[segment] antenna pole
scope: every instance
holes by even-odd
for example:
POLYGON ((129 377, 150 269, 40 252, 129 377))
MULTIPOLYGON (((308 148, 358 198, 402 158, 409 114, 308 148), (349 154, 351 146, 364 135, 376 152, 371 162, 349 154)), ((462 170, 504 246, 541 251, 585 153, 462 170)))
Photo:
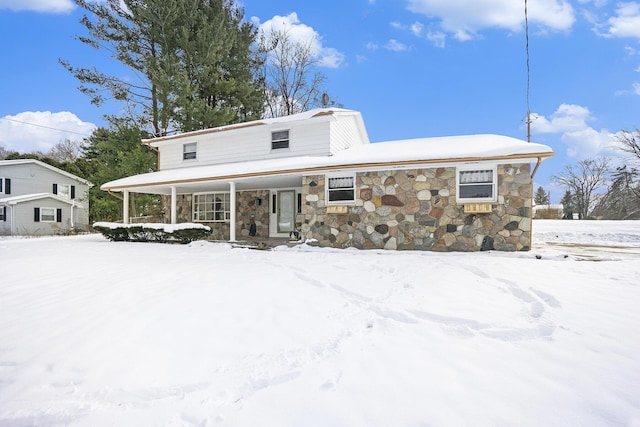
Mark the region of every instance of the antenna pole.
POLYGON ((525 26, 526 50, 526 57, 527 79, 526 97, 527 109, 527 117, 526 121, 527 125, 527 141, 531 143, 531 128, 530 105, 530 69, 529 46, 529 40, 528 17, 527 0, 524 0, 525 26))

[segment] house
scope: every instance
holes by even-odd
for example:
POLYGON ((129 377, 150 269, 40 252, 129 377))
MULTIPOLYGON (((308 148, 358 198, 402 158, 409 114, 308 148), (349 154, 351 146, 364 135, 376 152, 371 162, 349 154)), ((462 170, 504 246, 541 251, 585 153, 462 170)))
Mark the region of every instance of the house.
POLYGON ((320 246, 448 251, 507 250, 528 250, 531 246, 531 228, 533 177, 542 161, 554 154, 548 146, 497 135, 475 135, 370 143, 361 114, 356 111, 326 107, 280 118, 260 120, 141 141, 159 152, 159 170, 106 183, 100 188, 113 192, 122 192, 124 197, 124 223, 128 222, 128 199, 131 192, 165 195, 168 207, 165 222, 201 222, 212 227, 214 239, 235 241, 261 237, 288 237, 295 231, 305 240, 314 239, 320 246))
POLYGON ((91 185, 88 181, 40 161, 32 159, 23 159, 19 160, 0 160, 0 235, 44 235, 65 234, 78 230, 88 230, 89 219, 89 202, 88 191, 91 185))

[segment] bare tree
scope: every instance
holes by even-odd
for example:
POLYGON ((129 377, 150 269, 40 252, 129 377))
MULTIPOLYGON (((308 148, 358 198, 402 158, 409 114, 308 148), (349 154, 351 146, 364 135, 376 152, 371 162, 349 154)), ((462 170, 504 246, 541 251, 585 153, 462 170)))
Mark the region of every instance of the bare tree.
POLYGON ((302 41, 293 40, 288 30, 272 30, 262 35, 260 43, 260 50, 266 57, 263 73, 263 77, 266 83, 266 117, 279 117, 293 114, 314 108, 322 104, 322 87, 327 78, 324 74, 315 70, 318 62, 313 48, 314 40, 302 41))
POLYGON ((17 152, 7 149, 3 148, 5 147, 0 146, 0 160, 4 160, 8 158, 11 155, 16 153, 17 152))
POLYGON ((582 218, 586 218, 589 214, 595 197, 595 191, 602 187, 606 184, 607 176, 609 172, 609 159, 604 157, 596 159, 587 159, 579 161, 575 167, 572 165, 566 165, 564 173, 551 177, 554 181, 563 185, 571 192, 577 205, 576 207, 582 218))
POLYGON ((59 162, 73 162, 79 158, 82 154, 82 141, 73 141, 69 139, 65 139, 65 140, 57 144, 47 153, 47 157, 51 158, 59 162))
POLYGON ((633 131, 623 130, 615 137, 621 145, 620 148, 621 150, 631 154, 638 160, 640 161, 640 129, 637 128, 633 131))

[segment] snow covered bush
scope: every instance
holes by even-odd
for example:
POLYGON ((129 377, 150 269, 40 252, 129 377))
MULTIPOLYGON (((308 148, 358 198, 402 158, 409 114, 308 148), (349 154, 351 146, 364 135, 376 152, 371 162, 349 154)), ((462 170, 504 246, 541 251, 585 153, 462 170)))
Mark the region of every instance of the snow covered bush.
POLYGON ((98 222, 93 224, 93 228, 102 234, 108 239, 112 241, 127 241, 172 243, 175 242, 185 244, 195 240, 202 240, 207 238, 211 231, 210 227, 199 224, 190 223, 174 224, 151 223, 135 224, 127 224, 104 222, 98 222))

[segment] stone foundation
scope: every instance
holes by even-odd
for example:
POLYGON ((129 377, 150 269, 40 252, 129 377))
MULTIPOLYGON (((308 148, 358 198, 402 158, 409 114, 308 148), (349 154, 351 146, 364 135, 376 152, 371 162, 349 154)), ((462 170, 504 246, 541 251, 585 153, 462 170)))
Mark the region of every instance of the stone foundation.
POLYGON ((325 175, 307 176, 303 178, 303 205, 304 223, 301 230, 306 239, 316 239, 320 246, 341 248, 352 247, 368 249, 455 251, 501 250, 506 251, 529 250, 531 242, 531 184, 529 164, 502 165, 498 169, 498 202, 493 204, 492 213, 480 214, 469 214, 464 212, 464 205, 456 203, 455 167, 445 168, 368 172, 356 174, 356 196, 355 205, 350 205, 346 214, 328 214, 325 199, 325 175))

